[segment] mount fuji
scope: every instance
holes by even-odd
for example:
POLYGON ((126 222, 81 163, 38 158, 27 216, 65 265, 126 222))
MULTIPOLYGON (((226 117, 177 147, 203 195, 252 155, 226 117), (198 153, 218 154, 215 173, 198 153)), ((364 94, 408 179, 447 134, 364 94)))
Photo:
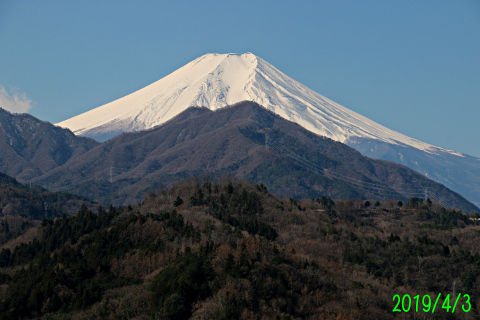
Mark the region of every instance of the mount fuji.
POLYGON ((68 128, 78 135, 86 136, 101 140, 105 140, 120 133, 148 129, 167 121, 191 106, 205 107, 214 110, 245 100, 254 101, 284 118, 297 123, 315 133, 343 142, 352 137, 373 139, 392 144, 405 144, 432 153, 443 152, 456 153, 418 141, 384 127, 324 97, 284 74, 267 62, 251 53, 241 54, 207 54, 198 58, 158 81, 129 95, 59 123, 56 125, 68 128))
POLYGON ((297 123, 308 130, 346 144, 356 149, 366 156, 394 161, 412 168, 432 179, 462 194, 478 206, 480 202, 480 159, 425 143, 389 129, 332 101, 289 77, 264 60, 251 53, 243 54, 207 54, 200 57, 154 83, 129 95, 59 123, 55 125, 68 128, 78 135, 90 137, 100 141, 105 141, 121 133, 149 129, 166 122, 192 106, 205 107, 214 110, 246 100, 255 102, 286 119, 297 123))

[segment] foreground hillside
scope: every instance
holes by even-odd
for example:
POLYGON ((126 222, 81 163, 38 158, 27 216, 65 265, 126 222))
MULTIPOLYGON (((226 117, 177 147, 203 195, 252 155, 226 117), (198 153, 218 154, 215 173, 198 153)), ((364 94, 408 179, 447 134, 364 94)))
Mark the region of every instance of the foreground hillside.
POLYGON ((28 186, 19 182, 15 179, 0 172, 0 246, 11 239, 24 233, 33 226, 39 225, 45 217, 53 219, 65 215, 69 216, 77 213, 79 206, 84 203, 91 207, 95 204, 86 198, 63 192, 50 192, 43 188, 36 186, 28 186))
MULTIPOLYGON (((136 206, 101 208, 94 214, 83 205, 76 216, 43 221, 40 236, 31 243, 0 251, 0 319, 39 318, 54 319, 375 319, 406 318, 416 316, 431 318, 448 318, 447 310, 441 307, 448 293, 469 293, 471 307, 468 313, 457 307, 455 317, 470 319, 478 317, 480 256, 478 245, 480 229, 476 222, 461 212, 445 210, 438 204, 414 198, 406 204, 396 201, 334 201, 323 197, 301 202, 292 198, 280 198, 268 192, 265 186, 224 178, 214 181, 206 176, 202 179, 192 179, 149 196, 136 206), (393 313, 393 295, 430 296, 433 300, 442 293, 436 312, 393 313)), ((467 305, 466 297, 460 303, 467 305)))

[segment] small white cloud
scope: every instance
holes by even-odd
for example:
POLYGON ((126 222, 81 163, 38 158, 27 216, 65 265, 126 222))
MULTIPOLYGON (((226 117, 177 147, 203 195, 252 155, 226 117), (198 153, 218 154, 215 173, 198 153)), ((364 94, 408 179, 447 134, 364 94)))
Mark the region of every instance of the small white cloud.
POLYGON ((0 107, 10 112, 15 113, 27 113, 33 106, 34 102, 27 97, 25 93, 18 92, 17 90, 13 90, 10 95, 4 87, 0 85, 0 107))

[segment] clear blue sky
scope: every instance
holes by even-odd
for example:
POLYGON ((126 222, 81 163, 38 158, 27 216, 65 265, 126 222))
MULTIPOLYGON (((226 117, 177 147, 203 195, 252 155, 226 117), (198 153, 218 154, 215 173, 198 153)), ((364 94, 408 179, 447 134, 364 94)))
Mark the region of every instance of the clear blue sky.
POLYGON ((56 123, 121 97, 154 82, 201 55, 211 52, 255 53, 286 74, 321 94, 383 125, 417 139, 442 147, 480 157, 480 0, 419 0, 281 1, 39 1, 0 0, 0 100, 19 110, 27 110, 40 119, 56 123))

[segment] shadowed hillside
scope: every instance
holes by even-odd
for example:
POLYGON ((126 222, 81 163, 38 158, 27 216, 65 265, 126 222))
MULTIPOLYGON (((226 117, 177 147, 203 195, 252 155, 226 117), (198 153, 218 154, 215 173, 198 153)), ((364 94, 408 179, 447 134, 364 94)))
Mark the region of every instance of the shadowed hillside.
POLYGON ((55 193, 34 185, 28 186, 20 183, 13 178, 0 172, 0 245, 17 236, 22 234, 32 227, 39 224, 45 218, 57 218, 63 215, 69 216, 77 213, 79 207, 83 202, 90 207, 94 204, 86 198, 63 192, 55 193))
POLYGON ((422 197, 427 189, 430 198, 449 206, 472 212, 480 210, 458 194, 406 167, 386 161, 369 159, 345 145, 315 134, 294 123, 288 121, 252 102, 244 102, 214 112, 204 108, 190 108, 165 124, 151 130, 134 133, 125 133, 102 144, 76 157, 70 158, 65 164, 46 173, 33 181, 54 190, 65 190, 94 199, 102 203, 118 205, 137 202, 150 192, 190 176, 207 173, 219 176, 228 174, 266 185, 271 191, 281 196, 304 198, 327 196, 335 199, 352 198, 377 198, 383 200, 391 198, 406 200, 412 197, 422 197))
POLYGON ((47 122, 39 120, 28 114, 12 114, 0 108, 0 171, 25 182, 63 164, 73 157, 74 158, 100 144, 93 139, 75 136, 70 130, 57 127, 47 122))

